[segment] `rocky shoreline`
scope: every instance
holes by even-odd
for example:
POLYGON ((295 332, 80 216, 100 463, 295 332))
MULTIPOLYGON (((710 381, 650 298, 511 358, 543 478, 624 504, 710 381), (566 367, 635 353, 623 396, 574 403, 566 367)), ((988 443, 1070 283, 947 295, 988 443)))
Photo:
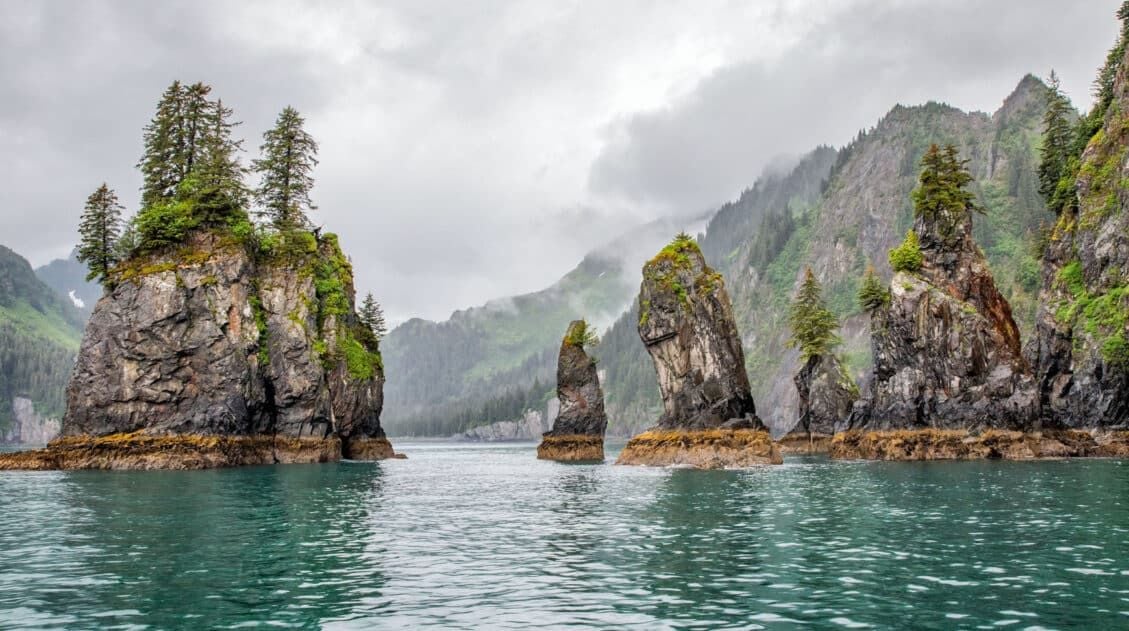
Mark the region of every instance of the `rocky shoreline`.
POLYGON ((761 465, 776 465, 784 463, 781 450, 764 429, 726 429, 718 428, 698 430, 651 430, 633 437, 624 448, 616 461, 617 465, 676 466, 702 469, 742 468, 761 465))

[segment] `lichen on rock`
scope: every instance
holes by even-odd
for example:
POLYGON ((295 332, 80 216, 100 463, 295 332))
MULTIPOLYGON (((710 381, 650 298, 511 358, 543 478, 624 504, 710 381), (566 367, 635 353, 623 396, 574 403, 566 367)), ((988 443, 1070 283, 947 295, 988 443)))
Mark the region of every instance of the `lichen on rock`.
POLYGON ((595 361, 583 347, 596 341, 589 325, 583 319, 571 322, 560 346, 557 374, 557 393, 560 404, 559 412, 550 431, 545 433, 538 449, 538 459, 569 461, 603 461, 603 440, 607 425, 603 394, 595 361))
POLYGON ((710 467, 776 463, 780 455, 756 412, 744 365, 744 357, 729 298, 721 275, 708 267, 694 239, 683 233, 644 266, 640 297, 639 336, 655 364, 664 410, 654 430, 632 438, 619 457, 618 464, 681 464, 710 467))

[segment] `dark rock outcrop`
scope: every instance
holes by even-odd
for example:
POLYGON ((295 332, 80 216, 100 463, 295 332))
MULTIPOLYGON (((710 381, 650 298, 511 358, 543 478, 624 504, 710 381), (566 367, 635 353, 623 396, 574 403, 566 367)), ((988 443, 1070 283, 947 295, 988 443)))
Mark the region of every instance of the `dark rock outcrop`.
MULTIPOLYGON (((1038 429, 1038 402, 1033 375, 1021 353, 1019 332, 1011 314, 1010 306, 997 289, 984 256, 973 241, 971 209, 941 211, 931 216, 919 212, 913 228, 919 241, 922 260, 919 271, 897 271, 891 283, 889 304, 871 311, 871 327, 874 370, 868 398, 857 403, 845 427, 850 430, 928 430, 939 429, 973 431, 996 429, 1028 431, 1038 429)), ((849 445, 840 441, 832 445, 833 457, 866 457, 849 451, 849 445)))
POLYGON ((1037 372, 1042 411, 1048 421, 1075 428, 1129 428, 1129 220, 1129 189, 1125 185, 1129 172, 1129 56, 1129 49, 1120 61, 1101 129, 1094 135, 1083 152, 1076 180, 1076 204, 1069 204, 1061 212, 1044 249, 1043 289, 1036 321, 1036 336, 1027 350, 1037 372))
POLYGON ((584 351, 589 329, 585 320, 572 321, 560 346, 557 373, 557 394, 560 405, 559 412, 550 431, 545 433, 538 449, 538 458, 562 461, 602 461, 604 457, 603 440, 607 425, 603 394, 595 360, 584 351))
MULTIPOLYGON (((102 461, 108 467, 174 468, 350 458, 385 458, 393 452, 380 427, 383 375, 375 340, 355 316, 352 271, 332 235, 310 240, 308 251, 257 260, 229 235, 199 230, 182 248, 128 261, 115 273, 115 286, 98 302, 90 319, 67 393, 67 410, 61 430, 71 454, 87 440, 97 453, 110 454, 115 444, 129 445, 136 457, 102 461), (217 457, 193 452, 242 442, 248 449, 229 448, 217 457), (136 456, 147 448, 162 449, 169 458, 136 456)), ((59 458, 59 466, 99 467, 98 459, 59 458)))
POLYGON ((644 266, 640 297, 639 334, 656 367, 664 411, 654 429, 631 439, 616 462, 623 464, 683 464, 702 467, 746 466, 750 464, 781 462, 780 454, 756 412, 744 364, 744 357, 731 306, 721 275, 708 267, 696 243, 687 235, 681 235, 644 266), (710 458, 701 457, 693 452, 709 452, 710 458))
POLYGON ((826 452, 838 425, 846 421, 859 394, 857 387, 835 355, 812 355, 793 378, 799 398, 799 418, 795 428, 780 440, 781 448, 787 453, 826 452))

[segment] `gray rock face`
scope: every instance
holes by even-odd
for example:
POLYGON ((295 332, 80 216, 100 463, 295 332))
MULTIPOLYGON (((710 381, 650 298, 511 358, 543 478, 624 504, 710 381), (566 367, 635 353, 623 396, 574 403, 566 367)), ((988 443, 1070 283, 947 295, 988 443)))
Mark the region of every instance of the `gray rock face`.
POLYGON ((351 269, 338 269, 342 305, 331 311, 322 307, 312 269, 328 260, 344 260, 334 240, 319 241, 318 251, 298 260, 257 263, 240 247, 208 232, 200 232, 180 251, 137 262, 97 304, 88 325, 67 394, 67 411, 63 424, 63 435, 100 435, 141 430, 157 434, 256 435, 349 439, 384 436, 379 424, 383 375, 378 365, 367 373, 367 365, 357 359, 359 325, 354 314, 351 269))
POLYGON ((12 425, 0 438, 0 442, 36 445, 43 445, 54 439, 59 434, 61 427, 61 419, 41 416, 34 408, 33 401, 25 397, 15 396, 12 401, 12 425))
POLYGON ((545 414, 537 410, 527 410, 521 418, 508 421, 501 421, 472 428, 460 434, 456 434, 453 438, 463 440, 489 442, 522 441, 534 440, 540 438, 542 434, 549 430, 549 425, 545 414))
POLYGON ((1129 276, 1129 193, 1122 184, 1129 175, 1126 159, 1125 114, 1129 101, 1129 56, 1122 60, 1114 85, 1114 99, 1107 112, 1102 130, 1085 149, 1077 181, 1077 207, 1062 211, 1044 252, 1043 287, 1036 322, 1036 336, 1026 350, 1036 369, 1043 415, 1050 422, 1076 428, 1086 427, 1129 428, 1129 276))
POLYGON ((971 213, 965 212, 948 231, 940 228, 935 221, 919 216, 914 225, 925 261, 919 273, 898 272, 892 279, 890 304, 873 312, 871 326, 874 371, 869 398, 856 405, 846 428, 871 430, 936 428, 957 429, 1004 428, 1009 429, 1032 429, 1037 426, 1038 404, 1033 376, 1021 353, 1019 335, 1008 304, 996 288, 986 261, 971 237, 971 213))
POLYGON ((557 392, 559 403, 559 412, 553 423, 553 428, 546 436, 586 435, 604 437, 607 425, 603 394, 595 361, 584 351, 582 338, 586 323, 578 320, 571 323, 560 347, 557 374, 557 392))
POLYGON ((810 434, 832 435, 836 431, 836 427, 847 419, 851 412, 854 401, 858 398, 858 390, 836 356, 830 354, 812 356, 801 368, 794 379, 799 399, 799 421, 794 429, 810 434))
POLYGON ((703 429, 723 426, 765 429, 757 415, 744 364, 744 357, 731 306, 721 275, 707 266, 697 244, 688 238, 676 240, 645 265, 640 293, 640 311, 639 334, 655 365, 664 407, 657 427, 669 429, 703 429))

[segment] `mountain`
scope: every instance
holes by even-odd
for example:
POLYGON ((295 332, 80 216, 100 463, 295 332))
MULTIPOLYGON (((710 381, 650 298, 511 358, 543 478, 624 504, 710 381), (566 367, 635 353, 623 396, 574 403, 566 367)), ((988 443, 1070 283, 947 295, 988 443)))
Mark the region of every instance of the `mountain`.
POLYGON ((65 409, 64 392, 77 352, 85 318, 64 298, 38 278, 27 261, 8 248, 0 245, 0 438, 5 442, 43 442, 58 431, 58 422, 65 409))
POLYGON ((95 304, 102 294, 102 287, 96 283, 86 280, 87 266, 77 260, 77 250, 71 253, 66 259, 56 259, 47 264, 34 269, 39 279, 59 293, 69 299, 73 305, 85 318, 89 317, 95 304))
POLYGON ((585 319, 599 329, 607 327, 629 306, 638 290, 641 264, 680 230, 704 222, 703 217, 684 220, 670 219, 651 222, 589 253, 576 267, 543 291, 491 301, 482 306, 459 311, 442 323, 413 318, 392 330, 382 341, 381 347, 388 375, 385 412, 382 421, 391 435, 423 433, 447 435, 496 421, 509 421, 522 416, 523 409, 542 409, 553 394, 557 352, 561 337, 572 320, 585 319))

